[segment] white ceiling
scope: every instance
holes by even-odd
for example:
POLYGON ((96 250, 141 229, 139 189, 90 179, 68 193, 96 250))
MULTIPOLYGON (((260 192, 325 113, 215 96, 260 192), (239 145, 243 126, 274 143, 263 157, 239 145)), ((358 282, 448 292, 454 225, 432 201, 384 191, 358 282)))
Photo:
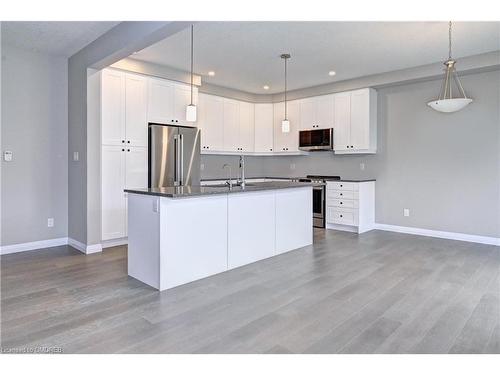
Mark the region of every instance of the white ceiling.
POLYGON ((120 22, 101 22, 97 21, 87 22, 8 22, 2 21, 2 42, 34 51, 69 57, 77 52, 119 23, 120 22))
MULTIPOLYGON (((293 56, 289 61, 289 90, 297 89, 337 81, 444 61, 448 55, 448 22, 200 22, 195 24, 195 73, 202 75, 205 82, 253 93, 274 93, 283 91, 283 62, 278 56, 285 51, 293 56), (206 74, 212 69, 217 74, 212 78, 206 74), (332 69, 338 74, 332 78, 327 74, 332 69), (262 85, 269 85, 271 90, 265 91, 262 85)), ((492 51, 500 50, 500 22, 458 22, 453 25, 453 57, 458 58, 492 51)), ((189 28, 130 56, 135 59, 151 62, 183 70, 189 70, 189 28)), ((456 67, 460 70, 460 61, 456 67)))

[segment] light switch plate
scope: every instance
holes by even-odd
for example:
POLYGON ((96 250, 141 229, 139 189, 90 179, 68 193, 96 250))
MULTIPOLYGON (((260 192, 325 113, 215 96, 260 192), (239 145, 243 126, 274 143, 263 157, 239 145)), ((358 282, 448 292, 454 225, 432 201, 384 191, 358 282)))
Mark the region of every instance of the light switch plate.
POLYGON ((290 170, 295 170, 296 166, 295 163, 291 163, 290 166, 290 170))
POLYGON ((54 227, 54 218, 48 218, 47 222, 47 226, 50 227, 54 227))
POLYGON ((12 161, 13 157, 13 155, 12 151, 4 151, 4 161, 8 162, 12 161))
POLYGON ((79 161, 79 153, 80 152, 77 151, 73 152, 73 161, 79 161))

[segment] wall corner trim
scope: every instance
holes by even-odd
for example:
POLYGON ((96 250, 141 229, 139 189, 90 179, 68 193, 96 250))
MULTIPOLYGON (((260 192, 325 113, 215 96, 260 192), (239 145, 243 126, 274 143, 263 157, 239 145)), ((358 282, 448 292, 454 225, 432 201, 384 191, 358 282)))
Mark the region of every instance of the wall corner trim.
POLYGON ((467 234, 462 233, 441 231, 434 230, 421 228, 400 226, 379 223, 375 223, 373 229, 387 231, 431 237, 455 240, 460 241, 470 242, 491 245, 500 246, 500 238, 467 234))

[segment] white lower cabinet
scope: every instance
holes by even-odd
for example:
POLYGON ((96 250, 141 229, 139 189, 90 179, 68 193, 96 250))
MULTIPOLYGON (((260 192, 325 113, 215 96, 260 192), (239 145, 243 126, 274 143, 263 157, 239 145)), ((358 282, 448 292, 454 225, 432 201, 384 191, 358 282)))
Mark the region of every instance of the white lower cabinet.
POLYGON ((102 146, 102 189, 101 193, 102 215, 102 239, 103 241, 123 238, 127 236, 127 204, 125 188, 147 188, 147 147, 102 146))
POLYGON ((275 254, 275 191, 265 191, 245 194, 234 194, 228 195, 228 269, 237 267, 270 257, 275 254))
POLYGON ((373 229, 375 220, 375 181, 350 182, 338 181, 328 181, 326 189, 326 228, 344 230, 362 233, 373 229))

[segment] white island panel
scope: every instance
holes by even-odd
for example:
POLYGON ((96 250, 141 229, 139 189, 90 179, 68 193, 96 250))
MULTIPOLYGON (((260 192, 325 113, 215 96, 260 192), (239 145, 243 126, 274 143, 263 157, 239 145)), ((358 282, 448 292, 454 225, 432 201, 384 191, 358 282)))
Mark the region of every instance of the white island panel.
POLYGON ((170 288, 212 275, 222 272, 227 270, 227 195, 177 199, 161 198, 161 214, 160 265, 161 271, 160 278, 161 290, 170 288))
POLYGON ((258 192, 235 194, 228 195, 228 269, 237 267, 270 257, 275 255, 275 191, 266 191, 262 192, 258 192))
POLYGON ((276 190, 276 253, 278 254, 312 244, 313 238, 312 211, 312 196, 311 187, 304 188, 276 190))

